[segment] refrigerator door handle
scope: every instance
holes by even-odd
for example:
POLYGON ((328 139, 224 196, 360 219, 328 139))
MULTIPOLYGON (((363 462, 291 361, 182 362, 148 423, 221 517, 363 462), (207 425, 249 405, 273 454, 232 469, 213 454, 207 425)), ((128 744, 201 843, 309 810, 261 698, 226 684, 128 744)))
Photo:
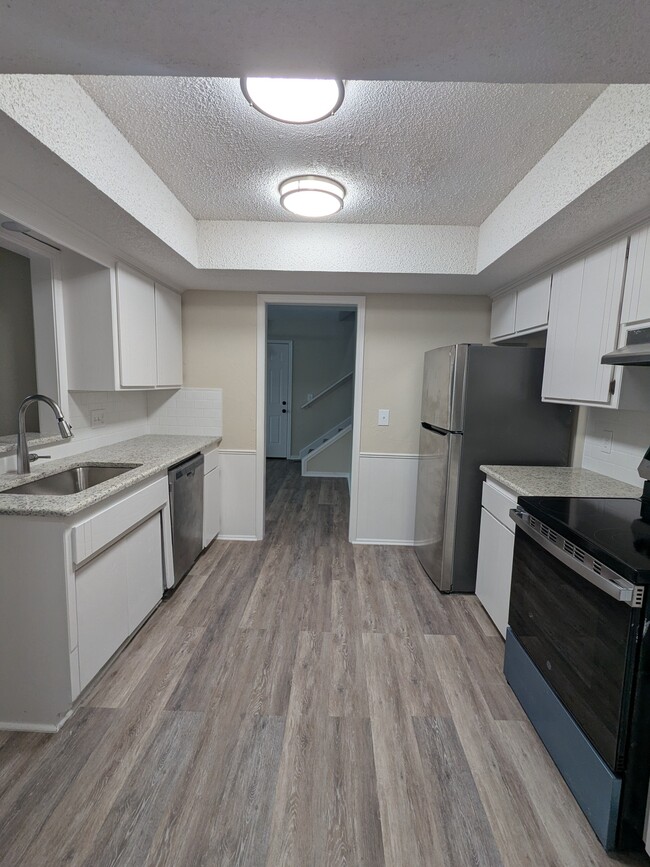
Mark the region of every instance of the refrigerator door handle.
POLYGON ((444 436, 451 434, 463 433, 460 431, 455 431, 441 428, 430 424, 426 422, 421 422, 421 427, 428 431, 444 436))

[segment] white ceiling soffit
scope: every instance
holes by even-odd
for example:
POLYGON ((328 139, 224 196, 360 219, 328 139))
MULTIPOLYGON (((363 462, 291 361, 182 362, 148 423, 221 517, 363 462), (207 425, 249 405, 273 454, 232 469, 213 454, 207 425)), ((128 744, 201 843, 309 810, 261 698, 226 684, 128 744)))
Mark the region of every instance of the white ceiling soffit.
POLYGON ((337 178, 347 189, 344 209, 327 223, 375 223, 429 225, 479 225, 604 90, 604 85, 540 85, 349 81, 343 103, 335 115, 319 123, 300 126, 275 122, 249 106, 236 79, 102 76, 77 79, 96 103, 191 214, 199 220, 296 221, 295 217, 278 206, 278 186, 283 179, 306 172, 337 178))
POLYGON ((611 0, 466 0, 462 3, 434 0, 284 0, 281 4, 260 0, 196 0, 185 4, 172 0, 94 0, 22 0, 4 5, 0 33, 0 71, 32 73, 188 75, 231 77, 254 75, 338 76, 346 79, 387 80, 527 82, 647 82, 650 78, 648 35, 650 31, 650 4, 641 0, 612 4, 611 0))
POLYGON ((650 207, 647 179, 650 148, 650 86, 616 86, 607 88, 502 201, 480 227, 240 221, 197 221, 71 77, 0 76, 0 210, 72 248, 80 230, 114 253, 182 287, 275 291, 305 291, 305 281, 312 291, 411 291, 486 292, 518 279, 589 241, 595 235, 623 224, 650 207))

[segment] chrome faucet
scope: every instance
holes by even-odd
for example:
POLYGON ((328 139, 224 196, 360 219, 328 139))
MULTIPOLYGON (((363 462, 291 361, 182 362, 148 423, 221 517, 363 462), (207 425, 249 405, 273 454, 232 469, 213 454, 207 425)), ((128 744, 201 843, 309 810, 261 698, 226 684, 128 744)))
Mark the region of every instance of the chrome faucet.
POLYGON ((26 411, 33 402, 42 401, 48 405, 55 414, 60 432, 63 439, 73 437, 72 428, 64 417, 58 404, 47 396, 39 394, 27 396, 22 402, 19 410, 18 421, 17 462, 17 472, 22 475, 30 472, 30 456, 26 437, 25 420, 26 411))

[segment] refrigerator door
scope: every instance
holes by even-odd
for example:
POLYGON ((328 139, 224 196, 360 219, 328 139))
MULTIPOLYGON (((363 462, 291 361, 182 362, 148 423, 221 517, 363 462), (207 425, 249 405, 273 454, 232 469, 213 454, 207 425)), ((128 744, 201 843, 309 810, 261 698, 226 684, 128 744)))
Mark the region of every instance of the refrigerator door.
POLYGON ((442 592, 452 591, 453 555, 460 458, 463 435, 434 429, 424 423, 421 425, 417 491, 415 541, 416 554, 428 575, 442 592))
POLYGON ((465 344, 458 344, 431 350, 425 353, 424 360, 422 407, 421 421, 440 429, 452 431, 462 431, 463 427, 465 375, 469 345, 465 344))

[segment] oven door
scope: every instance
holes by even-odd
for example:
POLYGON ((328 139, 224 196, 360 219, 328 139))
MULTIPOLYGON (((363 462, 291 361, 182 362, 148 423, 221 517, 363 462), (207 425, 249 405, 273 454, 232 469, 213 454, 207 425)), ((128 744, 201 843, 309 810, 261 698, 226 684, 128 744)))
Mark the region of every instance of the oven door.
POLYGON ((565 546, 561 537, 518 508, 510 513, 517 525, 515 542, 509 616, 509 627, 526 653, 613 773, 623 771, 636 656, 640 634, 642 596, 633 585, 598 564, 594 568, 589 558, 569 543, 565 546))

